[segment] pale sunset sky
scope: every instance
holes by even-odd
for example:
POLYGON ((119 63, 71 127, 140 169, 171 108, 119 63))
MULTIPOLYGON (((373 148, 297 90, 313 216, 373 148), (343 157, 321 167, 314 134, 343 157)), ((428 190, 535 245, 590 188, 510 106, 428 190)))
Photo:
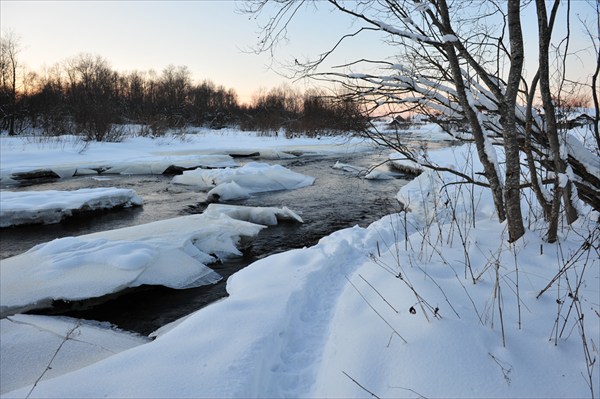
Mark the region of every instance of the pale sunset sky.
MULTIPOLYGON (((207 79, 226 87, 235 89, 241 101, 249 100, 252 94, 261 88, 267 89, 289 81, 268 68, 271 59, 269 54, 256 55, 248 52, 258 41, 259 21, 236 11, 243 3, 229 0, 175 1, 59 1, 1 0, 0 5, 0 23, 3 33, 11 28, 21 40, 21 60, 30 70, 39 71, 82 53, 99 55, 106 59, 114 69, 121 72, 154 70, 158 73, 169 64, 187 66, 196 82, 207 79)), ((312 6, 304 9, 290 27, 289 40, 278 47, 276 54, 278 60, 291 63, 294 59, 303 60, 313 57, 331 47, 342 34, 358 28, 351 19, 338 12, 331 12, 331 7, 323 3, 316 11, 312 6)), ((389 48, 380 43, 380 38, 373 34, 341 47, 333 62, 341 63, 368 57, 383 59, 389 56, 389 48)), ((575 51, 589 46, 590 40, 582 33, 576 16, 588 17, 595 10, 589 1, 572 1, 573 43, 571 49, 575 51)), ((591 75, 595 58, 592 50, 580 52, 581 61, 576 61, 571 69, 582 76, 591 75)), ((526 45, 537 46, 536 17, 523 15, 526 45)), ((292 86, 302 89, 306 86, 300 81, 292 86)))

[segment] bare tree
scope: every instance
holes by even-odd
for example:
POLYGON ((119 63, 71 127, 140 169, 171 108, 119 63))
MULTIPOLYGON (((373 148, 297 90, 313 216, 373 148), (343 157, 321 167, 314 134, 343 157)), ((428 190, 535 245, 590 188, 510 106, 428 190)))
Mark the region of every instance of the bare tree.
POLYGON ((592 15, 596 16, 594 23, 595 25, 595 34, 593 28, 588 27, 585 21, 581 21, 592 45, 596 60, 595 69, 591 81, 591 87, 593 103, 595 112, 594 119, 594 133, 597 146, 600 150, 600 104, 599 95, 600 89, 598 81, 600 77, 600 2, 596 1, 595 4, 591 8, 592 15))
POLYGON ((0 58, 1 100, 0 107, 3 119, 7 122, 7 126, 9 135, 15 135, 15 123, 17 108, 17 71, 20 66, 19 55, 21 50, 20 43, 20 39, 13 30, 6 30, 0 38, 0 58))
MULTIPOLYGON (((539 78, 540 90, 546 122, 546 132, 547 138, 552 154, 552 160, 556 176, 554 180, 554 196, 551 207, 549 218, 550 224, 548 234, 548 241, 552 242, 556 241, 560 209, 561 197, 564 199, 564 207, 568 222, 571 223, 577 219, 577 213, 572 205, 571 190, 571 183, 568 179, 565 184, 561 185, 560 178, 564 176, 567 168, 566 161, 560 154, 561 143, 559 139, 555 108, 552 99, 550 83, 550 72, 548 56, 551 37, 551 30, 552 24, 549 25, 546 10, 546 6, 544 0, 536 0, 536 7, 538 19, 539 39, 539 78)), ((552 12, 552 20, 559 5, 559 0, 555 0, 552 12)))
MULTIPOLYGON (((108 61, 99 56, 94 56, 90 54, 80 54, 66 62, 66 74, 68 78, 68 97, 73 118, 79 130, 85 134, 88 139, 100 141, 109 139, 113 128, 112 124, 118 121, 119 114, 116 109, 118 105, 116 99, 117 75, 111 68, 108 61)), ((114 140, 120 139, 117 134, 114 140)))
MULTIPOLYGON (((549 45, 558 6, 556 2, 548 20, 544 1, 536 2, 539 19, 540 53, 540 70, 529 85, 523 74, 524 50, 520 19, 522 9, 531 3, 517 0, 500 1, 432 0, 381 0, 366 2, 327 0, 330 8, 354 18, 358 28, 338 39, 330 48, 313 59, 295 66, 296 75, 339 84, 364 102, 366 111, 380 111, 385 107, 393 112, 418 109, 436 117, 453 136, 474 140, 483 169, 484 180, 454 172, 470 183, 488 186, 493 196, 498 219, 507 221, 510 242, 517 240, 524 232, 520 203, 521 191, 524 186, 532 186, 550 222, 549 241, 556 240, 555 227, 562 204, 569 224, 578 217, 572 202, 580 190, 584 199, 598 209, 600 205, 600 182, 589 178, 597 175, 581 162, 584 150, 569 151, 577 139, 559 137, 548 115, 554 113, 551 102, 548 63, 549 45), (331 58, 340 44, 366 32, 379 32, 394 51, 389 60, 364 59, 357 55, 357 60, 323 71, 324 60, 331 58), (521 182, 520 154, 525 153, 528 160, 529 181, 521 182), (538 92, 543 96, 544 115, 534 112, 531 105, 538 92), (494 146, 502 146, 504 157, 504 176, 500 174, 500 164, 494 146), (547 181, 541 178, 549 172, 554 174, 552 190, 555 195, 548 195, 547 181)), ((258 51, 271 51, 286 36, 288 27, 303 6, 322 7, 325 2, 276 0, 249 1, 246 11, 255 14, 268 13, 258 47, 258 51)), ((400 142, 376 131, 368 131, 368 136, 411 157, 411 151, 400 142)))

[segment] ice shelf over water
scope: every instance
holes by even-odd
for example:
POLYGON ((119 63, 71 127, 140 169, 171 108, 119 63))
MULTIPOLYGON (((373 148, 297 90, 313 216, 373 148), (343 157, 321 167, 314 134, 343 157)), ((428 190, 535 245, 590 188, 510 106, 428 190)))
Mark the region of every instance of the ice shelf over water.
POLYGON ((140 285, 162 285, 177 289, 190 288, 217 282, 222 278, 206 265, 220 259, 242 255, 237 247, 242 237, 252 237, 268 225, 276 224, 277 219, 290 219, 300 222, 301 218, 290 209, 230 206, 211 204, 203 214, 186 216, 130 227, 75 237, 66 237, 36 246, 22 254, 3 260, 0 269, 0 314, 4 315, 50 305, 52 300, 78 300, 97 297, 140 285))
POLYGON ((0 227, 5 227, 26 224, 48 224, 57 223, 79 211, 90 211, 120 207, 142 206, 143 200, 131 189, 107 188, 86 188, 73 191, 48 190, 44 191, 0 191, 0 227))

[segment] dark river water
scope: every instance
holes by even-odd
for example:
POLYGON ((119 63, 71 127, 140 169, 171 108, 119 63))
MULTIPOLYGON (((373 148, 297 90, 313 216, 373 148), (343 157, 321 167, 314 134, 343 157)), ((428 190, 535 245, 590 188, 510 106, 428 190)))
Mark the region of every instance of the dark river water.
MULTIPOLYGON (((395 199, 396 193, 411 177, 394 172, 385 165, 380 168, 394 173, 395 178, 391 180, 366 180, 344 171, 332 168, 336 161, 366 167, 385 161, 390 150, 385 151, 333 156, 307 156, 277 162, 290 169, 316 178, 315 184, 301 189, 260 194, 246 200, 229 202, 238 205, 287 207, 301 214, 305 224, 288 222, 265 229, 245 245, 243 257, 220 264, 208 265, 224 277, 222 281, 214 285, 185 290, 174 290, 163 287, 145 286, 117 294, 91 300, 65 303, 56 301, 53 308, 31 312, 38 314, 58 314, 81 318, 111 322, 121 328, 147 334, 226 295, 225 282, 230 275, 258 259, 281 251, 313 245, 322 237, 340 229, 357 225, 364 227, 387 214, 400 211, 400 206, 395 199)), ((119 176, 121 175, 100 177, 85 176, 12 189, 21 190, 74 190, 80 188, 103 187, 132 188, 144 199, 144 207, 115 210, 69 219, 59 224, 0 229, 0 258, 17 255, 40 243, 67 236, 73 236, 141 224, 188 214, 201 213, 206 207, 206 194, 191 187, 171 184, 172 176, 155 175, 119 176)), ((239 159, 240 164, 255 159, 239 159)))

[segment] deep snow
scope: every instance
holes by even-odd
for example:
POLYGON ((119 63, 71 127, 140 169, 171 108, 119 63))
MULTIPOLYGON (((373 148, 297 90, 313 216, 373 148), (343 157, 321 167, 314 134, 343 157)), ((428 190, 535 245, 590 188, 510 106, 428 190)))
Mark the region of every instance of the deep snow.
POLYGON ((254 132, 242 132, 231 129, 214 130, 201 129, 191 134, 158 138, 138 137, 128 137, 122 143, 90 142, 83 144, 74 137, 68 136, 38 140, 34 138, 0 136, 0 183, 7 184, 21 174, 39 171, 51 171, 62 178, 76 175, 117 174, 161 174, 171 166, 190 169, 198 167, 211 168, 233 167, 238 165, 230 155, 245 155, 258 153, 260 158, 265 159, 293 158, 298 154, 325 154, 350 153, 372 149, 374 145, 362 139, 344 137, 296 138, 291 140, 278 136, 273 137, 261 136, 254 132))
MULTIPOLYGON (((314 246, 265 257, 232 276, 226 285, 229 296, 157 331, 155 340, 121 352, 83 368, 40 382, 29 397, 371 397, 590 397, 590 380, 597 395, 600 379, 598 364, 586 368, 584 342, 593 358, 597 359, 600 339, 600 275, 598 214, 583 205, 581 218, 571 226, 561 225, 560 241, 554 245, 542 241, 544 227, 526 195, 523 201, 528 227, 527 235, 511 245, 507 243, 506 226, 496 220, 489 194, 480 187, 454 184, 455 176, 425 171, 397 193, 410 212, 388 215, 365 229, 357 226, 330 234, 314 246)), ((466 171, 477 172, 478 164, 470 161, 473 148, 466 146, 429 153, 439 164, 464 166, 466 171)), ((32 387, 25 386, 2 397, 25 397, 32 387)), ((154 234, 156 241, 171 238, 154 234)))

